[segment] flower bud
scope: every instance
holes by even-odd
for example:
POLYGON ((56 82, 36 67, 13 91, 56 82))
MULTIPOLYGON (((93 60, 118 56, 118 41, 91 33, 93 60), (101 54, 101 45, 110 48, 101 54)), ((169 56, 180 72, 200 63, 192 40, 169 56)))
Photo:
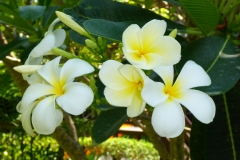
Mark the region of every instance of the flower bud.
POLYGON ((92 49, 94 49, 98 48, 97 44, 91 40, 90 39, 86 39, 85 42, 87 46, 88 47, 92 49))
POLYGON ((27 74, 31 74, 36 73, 38 69, 42 68, 43 65, 22 65, 20 66, 19 66, 12 68, 16 71, 20 73, 27 74))
POLYGON ((174 29, 174 31, 173 29, 169 35, 170 37, 175 38, 176 38, 177 34, 177 29, 174 29))

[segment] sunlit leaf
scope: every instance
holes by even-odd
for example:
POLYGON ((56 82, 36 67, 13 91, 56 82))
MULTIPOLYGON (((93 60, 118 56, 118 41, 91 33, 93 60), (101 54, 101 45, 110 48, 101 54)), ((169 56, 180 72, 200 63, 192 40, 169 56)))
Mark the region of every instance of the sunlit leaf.
POLYGON ((204 34, 208 34, 211 31, 218 25, 219 17, 219 13, 217 9, 210 1, 206 0, 179 0, 179 1, 186 12, 191 19, 200 29, 204 34))
POLYGON ((20 17, 18 13, 17 13, 12 9, 7 4, 0 2, 0 11, 2 11, 1 15, 0 16, 0 22, 5 23, 11 25, 12 25, 17 28, 27 32, 33 33, 37 33, 36 32, 32 26, 28 24, 25 20, 20 17))

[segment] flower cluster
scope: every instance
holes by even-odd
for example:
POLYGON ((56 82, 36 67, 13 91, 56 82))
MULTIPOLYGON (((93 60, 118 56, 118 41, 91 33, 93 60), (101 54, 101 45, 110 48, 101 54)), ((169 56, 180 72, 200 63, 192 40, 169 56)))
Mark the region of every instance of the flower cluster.
MULTIPOLYGON (((130 25, 124 32, 122 38, 124 56, 130 64, 123 64, 114 60, 108 60, 102 64, 99 73, 99 77, 105 86, 104 94, 108 102, 112 105, 122 107, 127 107, 127 116, 132 117, 138 116, 144 111, 146 104, 154 108, 152 116, 152 123, 154 130, 161 136, 170 137, 175 137, 182 133, 185 125, 184 113, 180 105, 185 106, 199 120, 204 123, 210 123, 213 119, 215 115, 215 105, 211 97, 202 92, 191 88, 202 86, 207 86, 211 84, 210 78, 201 66, 192 61, 188 61, 183 67, 175 82, 173 66, 179 62, 181 58, 181 46, 175 38, 176 29, 168 36, 164 35, 167 25, 165 21, 161 20, 152 20, 144 25, 142 28, 135 24, 130 25), (143 70, 152 70, 162 78, 163 82, 156 82, 149 78, 143 70)), ((38 134, 51 134, 62 121, 64 112, 74 115, 82 114, 93 102, 94 94, 90 87, 83 83, 79 82, 73 82, 75 78, 94 71, 94 69, 89 63, 58 48, 63 44, 67 33, 62 29, 57 29, 53 31, 55 24, 61 21, 80 34, 88 38, 85 45, 90 46, 90 42, 98 47, 95 43, 96 39, 80 26, 69 16, 61 12, 56 12, 58 18, 53 21, 41 42, 32 50, 24 65, 13 68, 24 75, 23 77, 30 85, 27 89, 17 107, 17 111, 22 113, 22 123, 23 127, 28 134, 34 136, 33 128, 38 134), (67 61, 63 64, 60 64, 61 56, 41 65, 43 56, 51 54, 74 58, 67 61)))
MULTIPOLYGON (((57 29, 53 31, 54 25, 61 20, 58 17, 50 26, 44 37, 41 41, 30 53, 24 65, 20 66, 14 67, 15 70, 23 74, 23 78, 31 85, 26 90, 21 100, 17 106, 17 111, 22 114, 21 119, 24 130, 30 135, 33 136, 34 134, 32 126, 37 133, 46 135, 53 133, 56 127, 59 126, 62 121, 64 112, 74 115, 82 114, 91 104, 93 102, 94 96, 93 92, 90 87, 83 83, 79 82, 74 82, 75 78, 94 71, 94 68, 87 62, 77 58, 71 59, 62 65, 60 64, 61 56, 58 57, 42 65, 43 56, 48 55, 59 55, 53 52, 53 49, 62 45, 66 36, 66 32, 62 29, 57 29)), ((71 53, 64 52, 64 54, 69 54, 71 53)), ((80 26, 74 28, 81 28, 80 26)))
POLYGON ((166 22, 162 20, 152 20, 146 24, 141 28, 135 24, 131 25, 124 31, 122 39, 123 45, 122 50, 126 58, 131 64, 124 65, 116 61, 110 60, 106 61, 102 66, 98 76, 106 87, 104 91, 104 95, 109 103, 115 106, 123 107, 127 107, 127 115, 130 117, 135 117, 141 114, 144 110, 146 103, 154 108, 152 116, 152 124, 155 131, 161 136, 172 138, 181 134, 185 126, 185 122, 184 113, 180 104, 184 105, 199 120, 204 123, 210 123, 213 119, 215 115, 215 105, 210 96, 200 91, 191 88, 202 86, 207 86, 211 84, 210 78, 201 66, 192 61, 188 61, 184 66, 184 67, 173 85, 174 74, 173 65, 179 62, 181 57, 181 46, 172 36, 164 36, 166 28, 166 22), (155 82, 145 75, 142 69, 148 70, 152 70, 158 74, 162 79, 164 83, 160 82, 155 82))

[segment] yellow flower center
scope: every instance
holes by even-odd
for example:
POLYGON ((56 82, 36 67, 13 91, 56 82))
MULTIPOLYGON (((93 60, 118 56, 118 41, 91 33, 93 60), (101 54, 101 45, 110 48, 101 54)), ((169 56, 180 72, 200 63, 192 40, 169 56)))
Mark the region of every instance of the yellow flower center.
POLYGON ((178 88, 174 86, 170 87, 165 87, 165 91, 164 89, 165 94, 169 95, 169 98, 179 98, 181 96, 181 92, 179 92, 178 88))

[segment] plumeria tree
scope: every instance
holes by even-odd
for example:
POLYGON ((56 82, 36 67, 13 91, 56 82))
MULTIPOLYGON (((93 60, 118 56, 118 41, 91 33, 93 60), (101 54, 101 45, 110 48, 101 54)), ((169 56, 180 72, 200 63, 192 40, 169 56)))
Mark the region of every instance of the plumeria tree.
POLYGON ((28 135, 33 137, 38 134, 51 135, 68 154, 73 159, 87 159, 83 148, 79 142, 77 132, 82 127, 74 124, 75 117, 81 115, 90 110, 91 116, 95 119, 91 134, 94 143, 98 144, 103 142, 118 131, 119 127, 128 120, 142 129, 159 153, 162 160, 205 159, 240 159, 240 129, 239 120, 240 110, 238 106, 239 96, 239 87, 238 82, 240 77, 239 38, 240 25, 239 2, 234 0, 224 1, 215 0, 211 1, 205 0, 177 0, 156 1, 148 0, 137 2, 133 1, 91 0, 82 0, 71 7, 64 6, 62 10, 55 6, 50 6, 51 2, 47 0, 41 0, 35 4, 18 7, 20 15, 10 8, 10 4, 0 2, 0 10, 5 11, 0 14, 0 19, 4 27, 12 29, 17 38, 9 38, 1 31, 2 44, 0 57, 14 81, 22 93, 22 98, 16 106, 22 126, 28 135), (14 22, 21 20, 20 24, 14 22), (67 129, 62 126, 66 125, 67 129))

